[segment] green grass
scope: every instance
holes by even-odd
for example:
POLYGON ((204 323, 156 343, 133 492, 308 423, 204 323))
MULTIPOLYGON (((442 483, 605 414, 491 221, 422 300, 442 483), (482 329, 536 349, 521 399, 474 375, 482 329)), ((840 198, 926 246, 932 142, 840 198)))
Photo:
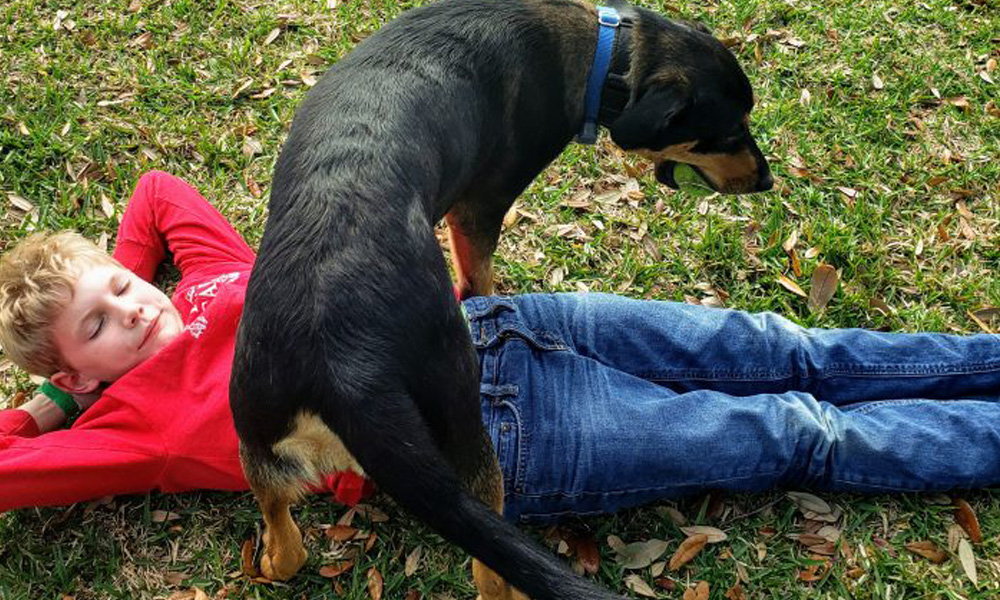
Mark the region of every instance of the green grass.
MULTIPOLYGON (((806 325, 959 332, 979 331, 968 312, 1000 303, 1000 161, 1000 87, 981 78, 989 58, 999 58, 1000 6, 995 0, 901 2, 700 0, 684 4, 649 3, 664 13, 703 20, 722 38, 731 39, 758 95, 752 127, 778 178, 777 192, 755 196, 697 199, 656 186, 646 167, 603 140, 595 147, 570 146, 517 203, 523 217, 504 232, 497 260, 500 292, 596 289, 658 299, 700 300, 712 289, 732 308, 775 311, 806 325), (804 300, 777 285, 779 274, 791 276, 808 292, 811 273, 821 261, 839 269, 842 285, 823 314, 811 314, 804 300), (782 243, 797 231, 801 275, 795 276, 782 243), (638 192, 610 203, 604 192, 623 189, 638 172, 638 192), (576 193, 593 200, 588 208, 565 205, 576 193), (963 226, 957 200, 973 215, 963 226)), ((35 228, 75 228, 96 239, 112 233, 138 174, 153 167, 179 174, 204 192, 254 245, 262 233, 270 172, 306 82, 410 3, 308 1, 160 0, 59 3, 37 0, 7 0, 0 13, 0 245, 7 246, 35 228), (16 208, 7 194, 16 194, 34 207, 27 212, 16 208), (104 196, 116 207, 110 216, 101 208, 104 196)), ((0 599, 164 598, 192 586, 230 598, 334 598, 335 589, 317 573, 329 549, 316 537, 321 524, 335 522, 345 509, 315 497, 298 511, 312 556, 303 573, 285 588, 254 583, 239 575, 241 542, 258 528, 259 513, 249 495, 207 493, 119 498, 109 505, 18 511, 0 516, 0 599), (152 522, 153 510, 174 511, 181 518, 167 523, 152 522)), ((987 539, 977 547, 979 586, 965 578, 956 556, 938 567, 903 550, 906 541, 929 539, 946 548, 951 512, 920 497, 823 496, 845 510, 839 526, 854 559, 840 553, 824 580, 805 584, 796 577, 811 559, 787 534, 799 533, 803 525, 791 502, 777 494, 725 497, 722 517, 706 515, 701 497, 675 503, 690 519, 724 528, 730 539, 701 553, 660 597, 679 598, 686 583, 707 579, 717 600, 736 582, 738 563, 749 598, 986 599, 1000 595, 1000 495, 995 490, 968 493, 987 539), (857 580, 846 574, 855 565, 865 571, 857 580)), ((374 566, 385 576, 385 597, 465 598, 474 596, 467 557, 378 497, 391 521, 371 526, 379 540, 339 582, 346 598, 368 598, 365 573, 374 566), (424 563, 414 576, 404 577, 403 560, 416 546, 424 546, 424 563)), ((585 521, 601 548, 600 582, 623 591, 625 577, 604 540, 611 533, 629 541, 655 537, 670 540, 671 553, 683 536, 671 522, 650 508, 585 521)), ((33 386, 24 374, 0 362, 0 387, 6 395, 33 386)))

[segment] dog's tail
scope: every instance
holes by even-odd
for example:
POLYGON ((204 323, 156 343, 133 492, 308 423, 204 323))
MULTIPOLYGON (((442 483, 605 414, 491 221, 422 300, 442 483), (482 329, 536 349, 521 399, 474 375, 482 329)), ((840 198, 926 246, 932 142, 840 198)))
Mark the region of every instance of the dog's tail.
POLYGON ((366 414, 363 423, 352 422, 350 427, 341 429, 341 437, 368 475, 401 506, 425 522, 446 539, 458 545, 492 569, 509 583, 535 600, 608 600, 621 598, 572 573, 562 561, 474 497, 461 485, 459 477, 438 448, 411 400, 405 396, 395 401, 389 400, 384 404, 389 410, 366 414), (363 443, 352 442, 362 439, 363 443))

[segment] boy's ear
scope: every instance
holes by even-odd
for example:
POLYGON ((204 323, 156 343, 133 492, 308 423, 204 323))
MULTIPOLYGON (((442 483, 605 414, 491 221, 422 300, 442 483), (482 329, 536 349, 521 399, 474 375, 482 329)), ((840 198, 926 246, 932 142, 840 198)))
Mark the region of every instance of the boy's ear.
POLYGON ((98 388, 101 382, 95 378, 86 377, 80 374, 60 371, 53 374, 49 379, 52 384, 64 391, 71 394, 85 394, 93 392, 98 388))

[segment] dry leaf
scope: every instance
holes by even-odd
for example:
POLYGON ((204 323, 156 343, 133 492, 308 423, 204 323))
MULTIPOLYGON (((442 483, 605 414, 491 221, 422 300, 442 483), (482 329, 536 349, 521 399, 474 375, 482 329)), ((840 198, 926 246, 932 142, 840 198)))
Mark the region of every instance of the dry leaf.
POLYGON ((410 577, 417 571, 422 554, 422 546, 417 546, 407 557, 405 561, 404 573, 406 577, 410 577))
POLYGON ((832 512, 832 509, 828 503, 816 496, 808 493, 800 492, 787 492, 787 496, 804 512, 806 511, 823 514, 832 512))
POLYGON ((242 573, 252 578, 260 576, 261 574, 254 562, 254 556, 255 544, 252 538, 244 541, 241 547, 241 557, 242 573))
POLYGON ((747 600, 747 597, 740 584, 737 583, 725 593, 725 597, 729 600, 747 600))
POLYGON ((629 544, 617 552, 616 561, 626 569, 639 569, 647 567, 666 552, 669 545, 666 541, 656 539, 652 539, 644 542, 637 542, 629 544))
POLYGON ((808 304, 809 309, 814 312, 818 312, 824 310, 826 306, 835 293, 839 283, 839 276, 835 268, 827 264, 820 264, 814 271, 812 276, 808 304))
POLYGON ((808 89, 802 87, 799 100, 800 105, 805 106, 809 104, 811 100, 811 94, 808 89))
POLYGON ((690 526, 679 528, 689 537, 694 536, 699 534, 703 534, 707 536, 707 543, 712 544, 724 541, 728 538, 727 534, 718 528, 707 526, 690 526))
POLYGON ((344 560, 342 561, 336 561, 330 564, 322 566, 319 570, 319 576, 326 578, 334 578, 350 570, 354 565, 354 560, 344 560))
POLYGON ((795 247, 798 241, 799 234, 797 230, 793 230, 792 234, 789 237, 783 244, 782 247, 786 253, 790 253, 795 247))
POLYGON ((630 574, 625 579, 626 586, 635 593, 639 595, 651 598, 657 598, 657 594, 652 589, 638 574, 630 574))
POLYGON ((354 508, 358 515, 366 518, 374 523, 381 523, 389 520, 389 516, 383 511, 373 506, 364 504, 357 504, 354 508))
POLYGON ((181 516, 175 513, 162 510, 155 510, 151 512, 151 522, 155 523, 159 523, 176 520, 181 516))
POLYGON ((978 585, 977 573, 974 554, 971 546, 967 540, 961 539, 958 545, 958 554, 964 571, 974 585, 978 585))
POLYGON ((953 501, 956 507, 955 520, 969 536, 972 541, 977 544, 982 543, 982 534, 976 513, 968 502, 961 498, 957 498, 953 501))
POLYGON ((326 529, 324 533, 327 538, 336 541, 346 541, 354 538, 358 532, 358 529, 345 525, 336 524, 326 529))
POLYGON ((905 548, 910 551, 929 560, 935 564, 941 564, 947 560, 948 556, 931 541, 916 541, 906 543, 905 548))
POLYGON ((600 556, 596 542, 591 534, 583 535, 576 539, 575 549, 578 557, 586 573, 593 575, 597 573, 600 563, 600 556))
POLYGON ((662 516, 666 516, 675 525, 679 527, 686 525, 686 517, 677 508, 669 506, 660 506, 655 509, 658 514, 662 516))
POLYGON ((797 295, 804 297, 808 297, 808 296, 797 283, 783 274, 778 276, 778 283, 787 290, 797 295))
POLYGON ((14 207, 26 213, 35 209, 35 206, 31 202, 16 194, 12 193, 7 194, 8 199, 14 207))
POLYGON ((710 588, 707 581, 698 581, 694 587, 687 588, 683 596, 683 600, 709 600, 710 588))
POLYGON ((617 536, 612 534, 607 537, 606 541, 609 547, 616 552, 620 551, 621 549, 625 547, 625 543, 617 536))
POLYGON ((368 588, 369 594, 372 600, 381 600, 384 584, 382 575, 376 567, 372 567, 367 571, 368 588))
POLYGON ((878 90, 882 90, 884 87, 884 83, 880 77, 876 73, 872 77, 872 84, 874 89, 878 90))
POLYGON ((703 550, 708 541, 708 536, 704 534, 698 534, 687 538, 682 542, 671 558, 669 562, 668 568, 672 571, 676 570, 694 558, 699 553, 703 550))

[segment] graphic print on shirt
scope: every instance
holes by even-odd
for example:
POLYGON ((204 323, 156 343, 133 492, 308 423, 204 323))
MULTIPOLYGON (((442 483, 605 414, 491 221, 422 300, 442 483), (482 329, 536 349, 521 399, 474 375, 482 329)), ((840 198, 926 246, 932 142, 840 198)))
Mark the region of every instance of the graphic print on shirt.
POLYGON ((208 305, 218 294, 221 285, 232 283, 239 277, 240 272, 231 272, 194 286, 185 292, 184 298, 191 306, 189 316, 197 313, 201 313, 188 324, 186 328, 194 338, 198 338, 208 328, 208 322, 204 314, 208 305))

